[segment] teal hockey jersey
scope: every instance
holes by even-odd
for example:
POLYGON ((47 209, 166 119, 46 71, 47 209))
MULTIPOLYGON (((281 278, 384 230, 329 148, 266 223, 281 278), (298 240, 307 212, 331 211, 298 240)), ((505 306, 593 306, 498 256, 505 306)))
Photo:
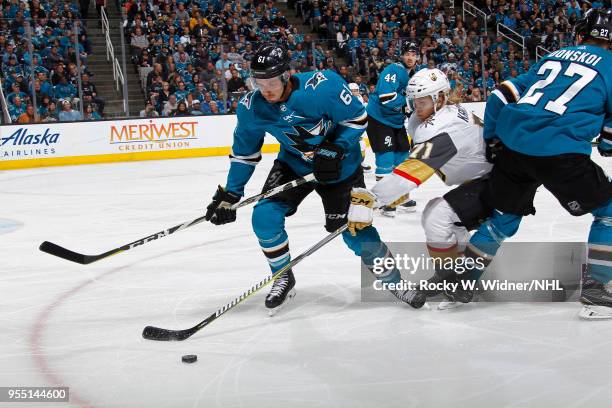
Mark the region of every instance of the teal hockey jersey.
POLYGON ((380 122, 390 127, 398 129, 404 126, 405 117, 404 110, 406 103, 406 90, 410 77, 405 65, 399 62, 388 65, 379 75, 375 91, 369 97, 367 108, 367 114, 380 122))
POLYGON ((361 162, 361 153, 359 141, 367 125, 367 114, 361 102, 351 94, 347 83, 334 71, 326 70, 294 74, 290 79, 293 89, 287 101, 273 104, 268 103, 258 90, 250 92, 240 99, 237 114, 238 123, 235 129, 230 162, 230 168, 227 179, 226 190, 243 195, 245 185, 253 174, 255 166, 261 159, 261 150, 266 132, 277 139, 281 146, 278 159, 286 163, 300 177, 312 172, 313 152, 324 139, 341 147, 345 152, 342 162, 340 181, 346 179, 356 171, 361 162))
POLYGON ((505 81, 493 92, 486 104, 484 138, 498 137, 512 150, 532 156, 551 156, 568 153, 590 154, 592 149, 591 142, 599 133, 607 140, 612 134, 612 52, 593 45, 581 45, 561 49, 547 55, 527 73, 505 81))

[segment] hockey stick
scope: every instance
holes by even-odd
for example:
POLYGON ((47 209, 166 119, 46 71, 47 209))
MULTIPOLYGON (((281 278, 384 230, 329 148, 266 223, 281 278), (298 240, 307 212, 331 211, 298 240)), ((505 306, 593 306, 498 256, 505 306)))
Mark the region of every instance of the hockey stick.
POLYGON ((183 341, 211 323, 215 320, 270 283, 313 253, 331 241, 347 229, 346 224, 331 233, 294 259, 288 264, 273 275, 270 275, 250 288, 239 296, 223 306, 198 324, 190 328, 181 330, 172 330, 149 326, 145 327, 142 334, 143 338, 150 340, 163 341, 183 341))
MULTIPOLYGON (((44 241, 39 248, 42 251, 69 261, 81 264, 89 264, 131 249, 174 233, 205 221, 205 215, 195 219, 148 236, 98 255, 87 255, 75 252, 48 241, 44 241)), ((307 183, 316 180, 313 174, 309 174, 305 176, 286 183, 262 193, 247 198, 231 206, 234 210, 253 203, 307 183)))

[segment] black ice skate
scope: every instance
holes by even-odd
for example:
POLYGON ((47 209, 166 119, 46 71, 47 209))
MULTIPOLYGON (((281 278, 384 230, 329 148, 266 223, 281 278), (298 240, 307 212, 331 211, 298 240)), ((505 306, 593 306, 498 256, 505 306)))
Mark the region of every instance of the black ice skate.
POLYGON ((432 277, 427 280, 427 289, 420 290, 427 298, 436 296, 444 292, 443 287, 444 282, 450 281, 455 282, 457 281, 457 276, 454 272, 450 273, 436 271, 432 277))
POLYGON ((403 211, 401 212, 415 212, 416 210, 417 203, 413 200, 409 200, 399 206, 397 207, 403 211))
POLYGON ((381 215, 388 217, 393 218, 396 216, 396 209, 395 207, 387 206, 382 206, 381 208, 380 206, 380 211, 381 215))
MULTIPOLYGON (((449 290, 444 290, 444 296, 447 300, 440 303, 438 307, 439 310, 452 309, 460 306, 463 304, 469 303, 473 300, 477 283, 473 286, 474 290, 467 283, 471 280, 463 275, 467 274, 457 275, 455 279, 458 284, 457 289, 453 291, 449 290)), ((446 281, 453 281, 452 277, 446 279, 446 281)))
POLYGON ((612 319, 612 281, 605 284, 596 280, 591 278, 588 278, 583 281, 580 301, 584 305, 579 314, 579 317, 590 320, 599 319, 612 319))
POLYGON ((274 281, 271 289, 265 300, 265 306, 270 310, 268 315, 272 316, 276 314, 287 298, 293 298, 295 295, 295 279, 291 270, 289 270, 276 279, 274 281))

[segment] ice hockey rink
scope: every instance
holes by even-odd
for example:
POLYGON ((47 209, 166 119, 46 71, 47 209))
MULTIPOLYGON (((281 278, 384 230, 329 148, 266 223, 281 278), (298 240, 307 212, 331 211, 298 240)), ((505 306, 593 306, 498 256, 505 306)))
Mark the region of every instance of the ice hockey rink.
MULTIPOLYGON (((69 386, 73 407, 445 407, 609 407, 612 400, 612 322, 578 320, 578 303, 477 303, 453 310, 419 309, 392 303, 361 303, 359 260, 348 251, 340 237, 295 267, 297 296, 278 316, 269 317, 263 304, 266 288, 184 342, 156 342, 143 339, 141 333, 146 324, 176 329, 192 326, 269 274, 250 224, 251 207, 239 210, 237 223, 218 227, 205 223, 90 265, 77 265, 38 251, 38 245, 45 239, 87 254, 99 253, 199 216, 219 183, 224 184, 229 162, 223 157, 44 168, 0 172, 0 242, 2 265, 0 281, 0 386, 69 386), (197 354, 199 360, 190 366, 180 361, 183 354, 197 354)), ((537 215, 526 218, 514 241, 585 241, 592 217, 574 218, 566 214, 547 191, 537 193, 537 215)), ((418 212, 391 219, 376 218, 375 224, 386 241, 423 241, 420 216, 426 201, 448 190, 438 179, 426 183, 412 196, 418 203, 418 212)), ((314 193, 287 222, 293 256, 325 236, 322 206, 314 193)), ((247 196, 259 192, 274 156, 267 153, 247 187, 247 196)), ((5 404, 0 406, 44 406, 38 403, 5 404)), ((595 157, 610 173, 612 164, 595 157)))

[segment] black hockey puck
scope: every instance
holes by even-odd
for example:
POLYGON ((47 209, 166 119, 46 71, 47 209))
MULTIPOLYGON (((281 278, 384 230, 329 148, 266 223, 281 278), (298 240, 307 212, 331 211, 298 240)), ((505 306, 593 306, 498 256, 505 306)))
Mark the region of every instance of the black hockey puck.
POLYGON ((182 358, 182 362, 185 363, 190 363, 188 364, 195 363, 197 360, 197 355, 183 355, 182 358))

